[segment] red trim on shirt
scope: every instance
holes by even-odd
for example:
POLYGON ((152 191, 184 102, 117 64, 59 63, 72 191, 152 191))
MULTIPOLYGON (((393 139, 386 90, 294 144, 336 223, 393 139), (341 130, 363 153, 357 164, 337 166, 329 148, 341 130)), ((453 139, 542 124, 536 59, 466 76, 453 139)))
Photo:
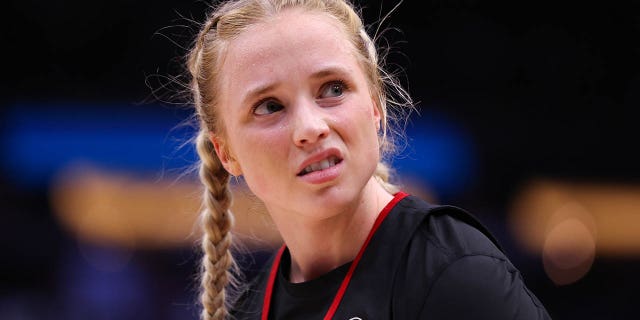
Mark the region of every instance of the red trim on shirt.
MULTIPOLYGON (((374 234, 389 213, 397 203, 408 195, 408 194, 401 191, 394 195, 394 198, 385 206, 376 219, 372 228, 356 257, 351 264, 349 269, 338 290, 328 311, 323 320, 330 320, 334 315, 345 293, 357 266, 374 234)), ((284 244, 276 254, 271 268, 264 298, 261 319, 264 320, 268 320, 269 310, 275 282, 282 255, 286 247, 284 244)))
POLYGON ((269 310, 271 299, 279 265, 284 251, 286 247, 284 244, 278 251, 274 259, 270 272, 269 279, 267 285, 265 294, 264 299, 262 311, 262 315, 261 320, 267 320, 268 318, 269 310))

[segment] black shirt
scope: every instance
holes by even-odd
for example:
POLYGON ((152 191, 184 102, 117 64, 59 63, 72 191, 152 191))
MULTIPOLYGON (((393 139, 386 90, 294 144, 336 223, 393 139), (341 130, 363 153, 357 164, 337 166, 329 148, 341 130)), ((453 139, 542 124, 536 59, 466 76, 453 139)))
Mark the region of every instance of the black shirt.
POLYGON ((347 273, 350 263, 348 263, 329 272, 315 279, 301 283, 292 283, 288 281, 288 277, 290 265, 290 256, 288 251, 285 251, 282 257, 281 266, 278 271, 278 277, 274 287, 274 293, 270 313, 277 316, 272 319, 302 320, 306 320, 310 319, 308 315, 324 315, 327 311, 340 285, 347 273))
MULTIPOLYGON (((407 196, 393 206, 366 248, 333 318, 342 320, 355 319, 369 320, 376 319, 550 319, 549 315, 539 301, 525 286, 521 275, 504 254, 491 234, 472 216, 460 209, 448 206, 433 206, 413 196, 407 196)), ((297 284, 288 283, 287 277, 290 258, 285 250, 278 272, 270 306, 269 319, 322 319, 327 311, 349 265, 342 266, 314 280, 297 284)), ((256 278, 232 309, 232 316, 236 319, 260 319, 267 280, 271 264, 270 260, 263 272, 256 278)), ((400 192, 395 199, 403 196, 400 192)))

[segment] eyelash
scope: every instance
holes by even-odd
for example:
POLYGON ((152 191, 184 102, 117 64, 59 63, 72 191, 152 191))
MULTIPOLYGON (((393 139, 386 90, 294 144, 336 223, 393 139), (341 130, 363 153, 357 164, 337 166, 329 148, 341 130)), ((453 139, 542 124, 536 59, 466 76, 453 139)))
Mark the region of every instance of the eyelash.
POLYGON ((341 86, 343 93, 349 90, 349 86, 347 84, 344 80, 334 80, 328 82, 322 86, 320 91, 322 92, 323 91, 329 86, 331 86, 337 84, 341 86))
POLYGON ((267 97, 269 98, 262 99, 260 100, 252 106, 251 110, 252 114, 257 115, 261 115, 256 113, 256 110, 264 104, 270 102, 274 102, 280 104, 277 100, 271 97, 267 97))
MULTIPOLYGON (((336 84, 340 86, 342 89, 344 95, 344 92, 349 90, 350 88, 344 80, 338 79, 339 80, 335 80, 329 81, 322 85, 320 92, 326 90, 328 86, 336 85, 336 84)), ((265 103, 269 103, 267 102, 272 101, 279 103, 277 99, 272 98, 274 97, 269 97, 260 100, 252 106, 251 111, 254 114, 256 114, 256 110, 265 103)), ((332 98, 336 98, 334 97, 329 97, 332 98)))

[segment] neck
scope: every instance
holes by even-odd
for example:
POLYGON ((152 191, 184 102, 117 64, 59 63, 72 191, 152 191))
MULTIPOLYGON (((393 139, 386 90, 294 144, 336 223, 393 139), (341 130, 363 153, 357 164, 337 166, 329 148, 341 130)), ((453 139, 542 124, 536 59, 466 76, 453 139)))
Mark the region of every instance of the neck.
POLYGON ((283 219, 274 219, 291 255, 291 265, 289 278, 290 282, 304 282, 315 278, 351 261, 355 258, 373 226, 379 213, 393 197, 376 181, 372 178, 359 196, 336 213, 328 218, 318 220, 300 215, 280 215, 283 219))

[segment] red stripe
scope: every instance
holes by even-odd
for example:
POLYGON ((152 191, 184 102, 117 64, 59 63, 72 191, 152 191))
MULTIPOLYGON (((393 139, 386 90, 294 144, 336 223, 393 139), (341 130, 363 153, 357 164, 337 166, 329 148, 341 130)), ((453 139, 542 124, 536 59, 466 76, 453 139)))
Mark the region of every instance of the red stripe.
POLYGON ((267 285, 263 303, 262 313, 261 320, 268 320, 269 310, 271 300, 276 277, 277 275, 278 267, 280 263, 282 255, 286 247, 284 244, 279 250, 276 255, 270 271, 269 279, 267 285))
POLYGON ((374 234, 391 210, 398 202, 409 195, 401 191, 396 193, 394 197, 385 207, 378 216, 368 236, 355 259, 350 266, 349 270, 342 283, 327 313, 324 318, 324 320, 330 320, 335 313, 343 297, 350 282, 354 272, 365 250, 374 234))
MULTIPOLYGON (((334 315, 343 297, 350 282, 354 272, 368 245, 376 231, 394 206, 401 200, 409 195, 401 191, 394 195, 394 197, 383 209, 378 216, 364 243, 350 267, 338 290, 328 311, 323 320, 330 320, 334 315)), ((264 298, 261 320, 268 320, 270 304, 276 277, 281 258, 285 248, 284 244, 277 253, 271 268, 270 274, 264 298)))

